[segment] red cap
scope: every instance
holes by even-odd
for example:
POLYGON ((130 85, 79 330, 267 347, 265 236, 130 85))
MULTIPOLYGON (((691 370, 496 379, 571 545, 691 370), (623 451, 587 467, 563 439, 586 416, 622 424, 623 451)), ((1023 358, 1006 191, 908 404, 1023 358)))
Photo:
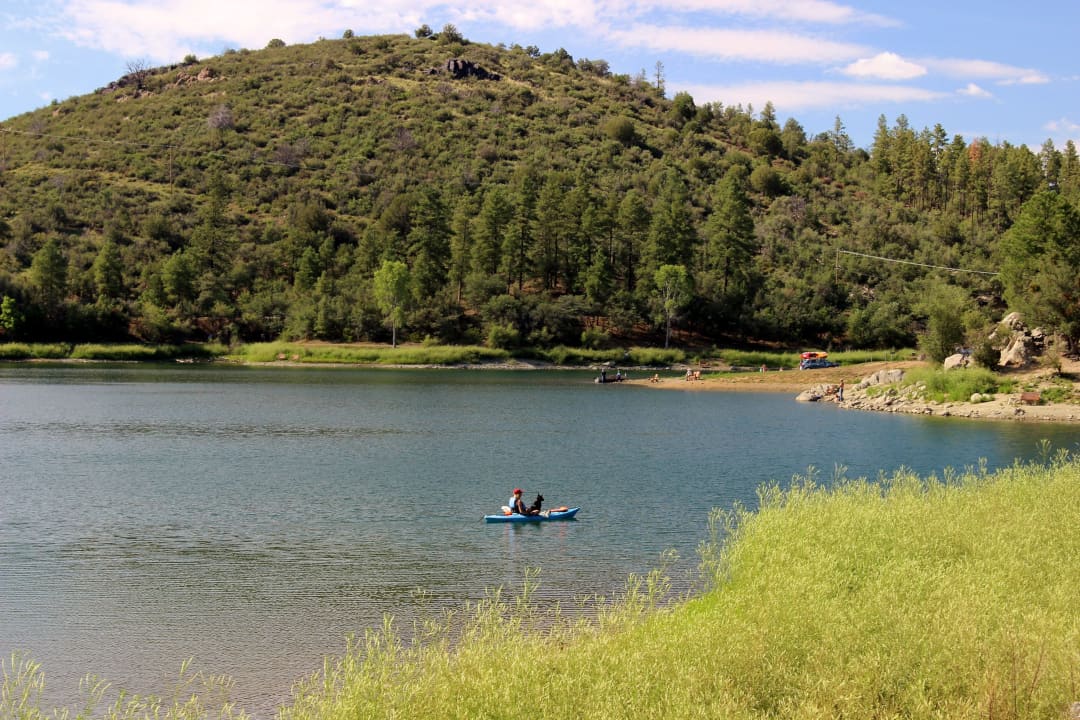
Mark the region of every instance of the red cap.
POLYGON ((515 488, 512 494, 521 494, 523 491, 519 488, 515 488))

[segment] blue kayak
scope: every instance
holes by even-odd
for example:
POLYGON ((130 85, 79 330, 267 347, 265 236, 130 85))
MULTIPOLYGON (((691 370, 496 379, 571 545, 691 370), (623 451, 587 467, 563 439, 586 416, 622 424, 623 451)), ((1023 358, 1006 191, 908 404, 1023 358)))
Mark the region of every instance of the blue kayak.
POLYGON ((573 519, 580 509, 580 507, 575 507, 564 510, 552 511, 548 514, 536 515, 523 515, 515 513, 507 514, 484 515, 484 520, 489 523, 512 522, 538 522, 573 519))

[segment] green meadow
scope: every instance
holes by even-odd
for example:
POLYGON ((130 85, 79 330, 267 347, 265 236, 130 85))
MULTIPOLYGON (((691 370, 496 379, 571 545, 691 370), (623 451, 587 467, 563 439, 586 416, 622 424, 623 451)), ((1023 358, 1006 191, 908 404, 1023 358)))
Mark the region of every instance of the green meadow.
MULTIPOLYGON (((826 487, 811 476, 759 490, 759 507, 715 510, 701 548, 700 587, 688 597, 672 597, 663 569, 629 580, 621 597, 582 600, 570 612, 537 608, 531 599, 543 570, 534 570, 516 593, 492 591, 484 601, 432 619, 388 618, 384 627, 350 642, 348 650, 295 688, 293 702, 279 712, 280 720, 329 720, 365 718, 630 718, 1065 718, 1080 695, 1080 462, 1063 450, 1053 455, 1047 448, 1042 462, 988 473, 978 467, 925 479, 903 471, 872 480, 837 478, 826 487)), ((243 712, 225 702, 227 679, 194 677, 174 699, 94 698, 75 717, 132 718, 238 717, 243 712)), ((4 666, 0 718, 45 718, 34 699, 43 675, 34 663, 16 657, 4 666)))

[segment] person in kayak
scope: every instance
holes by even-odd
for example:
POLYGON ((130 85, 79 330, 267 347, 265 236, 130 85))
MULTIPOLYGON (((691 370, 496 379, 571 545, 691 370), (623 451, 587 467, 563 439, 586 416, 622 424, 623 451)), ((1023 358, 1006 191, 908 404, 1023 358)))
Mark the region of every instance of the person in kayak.
POLYGON ((512 512, 522 515, 536 515, 541 514, 539 510, 532 510, 525 505, 522 499, 523 490, 519 488, 515 488, 509 503, 512 512))

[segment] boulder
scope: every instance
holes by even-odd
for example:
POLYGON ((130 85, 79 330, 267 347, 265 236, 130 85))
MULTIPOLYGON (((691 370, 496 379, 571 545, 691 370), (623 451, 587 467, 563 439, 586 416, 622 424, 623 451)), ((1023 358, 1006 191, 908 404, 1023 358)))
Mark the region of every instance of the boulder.
POLYGON ((1017 368, 1027 366, 1031 360, 1031 352, 1028 346, 1029 338, 1024 335, 1018 335, 1013 337, 1001 352, 998 365, 1005 367, 1012 367, 1017 368))
POLYGON ((957 353, 946 358, 943 363, 943 368, 946 370, 968 367, 969 361, 969 356, 965 354, 957 353))
POLYGON ((857 389, 864 389, 872 386, 899 383, 903 378, 904 374, 903 370, 897 369, 892 369, 888 370, 881 370, 861 380, 855 387, 857 389))
POLYGON ((1026 328, 1026 327, 1019 312, 1011 312, 1002 319, 1001 324, 1005 325, 1011 330, 1015 332, 1023 332, 1026 328))

